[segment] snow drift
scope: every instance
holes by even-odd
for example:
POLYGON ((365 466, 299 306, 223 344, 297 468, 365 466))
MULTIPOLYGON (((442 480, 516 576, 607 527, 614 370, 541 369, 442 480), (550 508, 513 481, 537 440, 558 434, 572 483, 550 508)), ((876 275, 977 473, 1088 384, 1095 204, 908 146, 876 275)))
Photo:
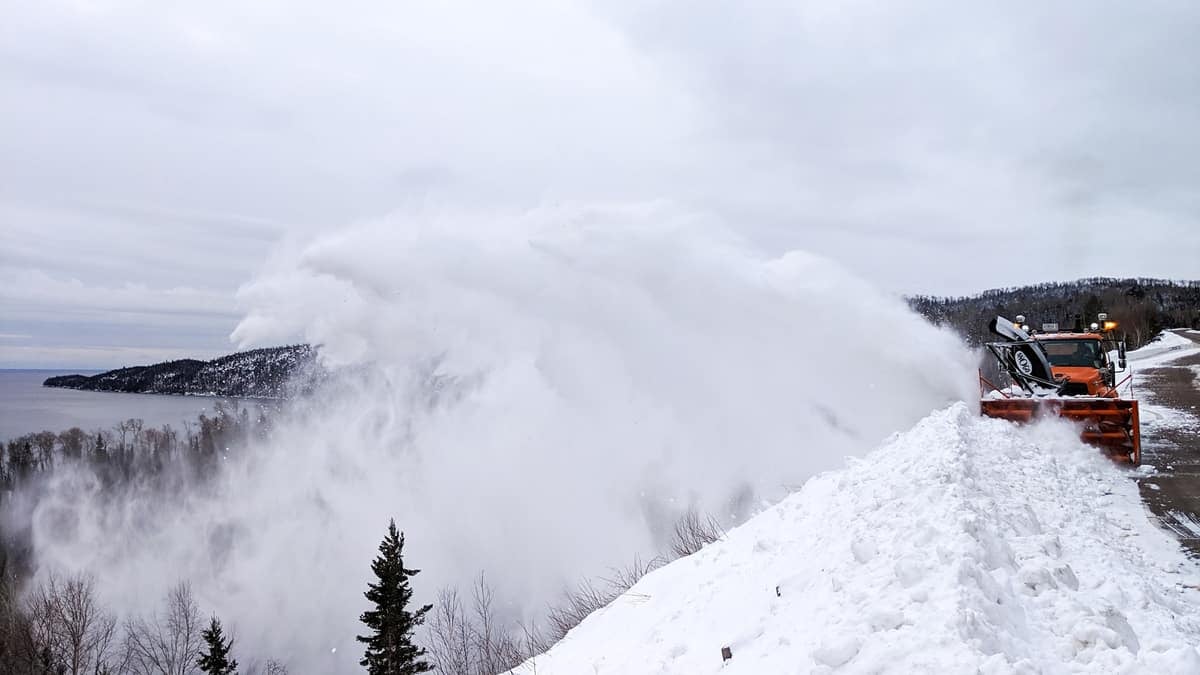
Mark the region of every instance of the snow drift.
POLYGON ((390 516, 406 531, 408 563, 423 570, 414 587, 427 600, 441 584, 465 582, 485 570, 509 612, 536 619, 567 584, 658 550, 676 517, 690 506, 733 522, 759 511, 817 472, 840 465, 847 455, 865 452, 935 409, 973 393, 973 358, 957 339, 926 324, 899 301, 859 281, 828 261, 799 251, 772 258, 750 250, 717 224, 666 204, 610 207, 560 207, 508 215, 428 211, 337 231, 282 252, 242 294, 249 313, 235 335, 245 345, 304 340, 318 346, 324 363, 348 373, 277 428, 270 442, 244 458, 230 456, 228 473, 214 494, 194 495, 125 516, 89 502, 87 495, 65 494, 56 504, 56 523, 72 508, 70 532, 40 530, 37 553, 44 565, 91 568, 119 604, 146 606, 179 577, 192 580, 203 604, 234 624, 243 642, 290 663, 297 672, 356 672, 358 619, 371 558, 390 516))
POLYGON ((548 653, 525 664, 520 673, 684 673, 869 672, 1024 673, 1093 672, 1200 673, 1200 573, 1171 537, 1148 524, 1133 480, 1123 471, 1078 442, 1075 429, 1059 420, 1028 428, 981 417, 961 402, 934 414, 848 468, 814 477, 803 489, 696 554, 649 574, 610 606, 593 614, 548 653), (730 647, 733 659, 723 664, 721 647, 730 647))

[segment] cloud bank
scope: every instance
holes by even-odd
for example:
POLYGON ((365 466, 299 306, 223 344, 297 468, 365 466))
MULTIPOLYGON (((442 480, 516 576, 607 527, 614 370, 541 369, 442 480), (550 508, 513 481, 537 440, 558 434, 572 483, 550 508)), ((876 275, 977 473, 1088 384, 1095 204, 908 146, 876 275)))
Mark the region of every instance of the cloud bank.
MULTIPOLYGON (((1191 64, 1200 61, 1200 5, 1160 0, 1128 6, 1072 0, 1058 3, 888 2, 555 2, 528 0, 498 6, 462 1, 399 4, 355 2, 335 10, 316 2, 209 2, 200 7, 48 1, 9 7, 0 26, 0 251, 0 268, 21 276, 36 271, 99 289, 140 285, 154 292, 184 286, 229 296, 258 269, 273 242, 423 204, 525 209, 545 204, 667 200, 714 214, 775 256, 797 247, 830 257, 872 282, 902 292, 964 293, 991 287, 1092 275, 1189 277, 1200 245, 1195 185, 1200 176, 1200 139, 1194 131, 1200 95, 1191 64)), ((220 349, 237 319, 196 314, 183 323, 164 316, 164 334, 149 345, 134 331, 113 329, 112 345, 220 349)), ((0 299, 0 331, 49 338, 60 331, 45 320, 6 318, 30 304, 0 299)), ((73 321, 69 332, 83 336, 105 320, 73 321)))

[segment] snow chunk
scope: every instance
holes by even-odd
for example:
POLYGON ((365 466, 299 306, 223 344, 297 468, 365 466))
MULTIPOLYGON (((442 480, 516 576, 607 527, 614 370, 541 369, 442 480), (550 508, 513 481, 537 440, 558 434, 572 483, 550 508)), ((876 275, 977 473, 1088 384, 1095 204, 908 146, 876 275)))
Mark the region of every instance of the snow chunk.
POLYGON ((839 667, 847 663, 857 655, 863 643, 859 638, 852 636, 841 636, 828 639, 812 651, 812 658, 816 663, 835 668, 839 667))

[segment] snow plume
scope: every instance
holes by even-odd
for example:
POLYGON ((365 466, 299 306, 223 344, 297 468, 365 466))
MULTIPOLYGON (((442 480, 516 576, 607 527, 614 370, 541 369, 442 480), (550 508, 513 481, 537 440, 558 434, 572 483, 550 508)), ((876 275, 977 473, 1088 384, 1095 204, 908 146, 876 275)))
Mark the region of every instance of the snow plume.
POLYGON ((950 401, 972 396, 972 355, 952 336, 927 325, 898 300, 856 279, 831 262, 797 250, 775 258, 757 254, 713 221, 664 203, 625 206, 548 208, 507 215, 428 211, 344 229, 278 254, 261 277, 242 291, 249 313, 234 335, 244 345, 304 339, 319 346, 323 360, 343 373, 320 394, 302 403, 246 461, 234 459, 213 494, 162 507, 163 528, 109 527, 89 551, 40 539, 43 563, 92 566, 117 599, 188 577, 203 602, 237 626, 243 644, 288 661, 300 672, 354 672, 358 650, 353 642, 370 560, 391 516, 408 535, 407 562, 423 571, 414 584, 425 600, 442 584, 463 583, 483 569, 513 613, 535 618, 568 582, 660 549, 675 518, 690 507, 728 521, 743 520, 822 470, 831 469, 950 401))

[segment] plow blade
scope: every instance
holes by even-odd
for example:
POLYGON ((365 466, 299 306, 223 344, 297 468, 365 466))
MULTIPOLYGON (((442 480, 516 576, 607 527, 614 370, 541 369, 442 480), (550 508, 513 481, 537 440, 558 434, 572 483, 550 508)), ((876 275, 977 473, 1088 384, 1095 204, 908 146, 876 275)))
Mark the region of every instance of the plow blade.
POLYGON ((1140 437, 1138 404, 1136 400, 1093 398, 1008 398, 1004 399, 986 399, 981 401, 982 415, 1023 423, 1045 416, 1058 416, 1081 423, 1083 427, 1081 438, 1084 442, 1101 447, 1114 459, 1129 462, 1135 466, 1140 465, 1140 437))

